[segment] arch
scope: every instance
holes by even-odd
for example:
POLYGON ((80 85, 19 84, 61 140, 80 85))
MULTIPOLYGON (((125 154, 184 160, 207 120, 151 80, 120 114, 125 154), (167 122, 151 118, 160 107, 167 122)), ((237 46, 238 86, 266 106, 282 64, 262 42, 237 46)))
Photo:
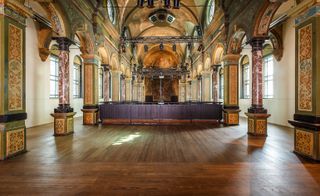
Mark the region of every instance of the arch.
POLYGON ((272 29, 269 33, 269 37, 273 47, 273 54, 276 60, 279 61, 282 59, 283 53, 283 43, 280 33, 281 35, 282 31, 278 32, 276 29, 272 29))
POLYGON ((280 1, 274 2, 266 1, 258 13, 258 15, 254 23, 253 30, 253 37, 267 37, 268 35, 270 24, 272 21, 274 15, 278 9, 280 7, 281 3, 280 1))
POLYGON ((115 71, 119 71, 119 61, 118 54, 114 53, 112 53, 110 59, 110 65, 112 70, 115 71))
POLYGON ((225 48, 224 50, 224 45, 222 43, 218 43, 215 48, 212 54, 212 59, 211 57, 212 61, 211 64, 216 65, 221 65, 222 63, 224 52, 225 48))
POLYGON ((242 50, 242 41, 246 35, 246 33, 243 29, 239 29, 230 37, 229 41, 228 48, 227 47, 228 54, 240 54, 242 50))
POLYGON ((94 42, 89 33, 87 32, 85 32, 77 31, 75 35, 79 40, 80 42, 80 50, 82 53, 83 54, 94 54, 94 50, 95 50, 94 46, 94 42))

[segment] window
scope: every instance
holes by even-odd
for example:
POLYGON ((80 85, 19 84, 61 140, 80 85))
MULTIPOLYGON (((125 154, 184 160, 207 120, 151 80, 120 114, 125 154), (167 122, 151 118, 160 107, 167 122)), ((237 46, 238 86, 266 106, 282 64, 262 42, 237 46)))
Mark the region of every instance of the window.
POLYGON ((223 69, 220 69, 219 76, 219 99, 224 99, 224 76, 223 69))
POLYGON ((73 97, 76 98, 81 98, 82 96, 82 62, 80 57, 78 56, 76 56, 74 60, 73 69, 73 97))
POLYGON ((211 0, 208 5, 210 6, 208 6, 207 17, 207 22, 209 25, 212 21, 214 16, 215 10, 215 0, 211 0))
POLYGON ((241 64, 241 87, 242 85, 241 94, 241 98, 244 99, 249 99, 250 97, 250 75, 249 60, 248 56, 246 56, 242 59, 241 64))
POLYGON ((102 99, 104 98, 103 93, 103 89, 104 79, 103 74, 104 76, 103 71, 103 70, 101 67, 99 70, 99 98, 102 99))
POLYGON ((108 0, 107 2, 107 6, 108 14, 110 20, 112 24, 115 24, 115 8, 112 0, 108 0))
POLYGON ((50 93, 49 97, 52 98, 58 98, 59 94, 59 60, 58 53, 59 55, 58 46, 54 45, 53 45, 51 49, 50 62, 50 93))
POLYGON ((274 94, 273 85, 273 76, 274 72, 273 67, 273 56, 271 55, 267 55, 269 56, 265 56, 263 60, 264 66, 263 75, 264 73, 264 98, 273 98, 274 94))
POLYGON ((111 71, 109 71, 109 100, 112 100, 112 78, 111 71))

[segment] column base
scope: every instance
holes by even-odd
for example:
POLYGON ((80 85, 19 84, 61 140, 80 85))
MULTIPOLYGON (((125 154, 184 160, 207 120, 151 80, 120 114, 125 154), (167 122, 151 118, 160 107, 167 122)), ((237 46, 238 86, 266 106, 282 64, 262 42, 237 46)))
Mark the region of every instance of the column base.
POLYGON ((83 125, 96 125, 98 124, 99 114, 99 109, 83 109, 81 110, 83 113, 83 125))
POLYGON ((12 122, 0 123, 0 160, 4 160, 13 157, 26 152, 26 130, 25 121, 23 120, 21 121, 16 121, 12 122))
POLYGON ((265 137, 268 135, 267 132, 267 119, 272 115, 265 113, 245 113, 245 114, 248 118, 248 134, 250 135, 257 136, 261 136, 265 137))
POLYGON ((224 119, 224 124, 228 126, 235 125, 239 125, 239 114, 241 111, 242 110, 234 109, 223 109, 224 119))
POLYGON ((77 113, 73 112, 69 112, 71 113, 52 113, 51 116, 54 117, 54 136, 64 136, 69 135, 74 133, 74 115, 77 113))
POLYGON ((294 126, 294 152, 302 156, 318 161, 320 161, 320 124, 313 123, 309 122, 298 121, 292 120, 294 121, 288 121, 290 124, 294 126))

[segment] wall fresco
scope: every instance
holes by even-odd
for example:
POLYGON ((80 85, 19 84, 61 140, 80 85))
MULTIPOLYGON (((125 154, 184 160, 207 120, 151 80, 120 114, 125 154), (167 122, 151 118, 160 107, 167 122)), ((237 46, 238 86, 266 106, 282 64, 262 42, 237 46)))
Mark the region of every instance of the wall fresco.
POLYGON ((24 140, 25 142, 24 128, 23 128, 16 130, 7 132, 7 156, 12 155, 23 150, 24 150, 24 140))
POLYGON ((310 24, 298 30, 298 110, 300 111, 304 111, 311 112, 312 110, 312 85, 313 87, 312 80, 312 65, 313 67, 312 58, 312 25, 310 24))

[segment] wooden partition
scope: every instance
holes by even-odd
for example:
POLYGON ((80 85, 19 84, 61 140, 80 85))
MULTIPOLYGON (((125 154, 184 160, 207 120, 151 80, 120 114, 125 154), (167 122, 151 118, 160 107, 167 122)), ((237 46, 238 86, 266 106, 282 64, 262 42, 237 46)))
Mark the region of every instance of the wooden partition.
POLYGON ((222 119, 222 105, 218 103, 186 103, 174 104, 166 103, 168 104, 138 103, 105 103, 100 105, 100 117, 103 124, 180 124, 185 123, 208 122, 220 122, 222 119))

